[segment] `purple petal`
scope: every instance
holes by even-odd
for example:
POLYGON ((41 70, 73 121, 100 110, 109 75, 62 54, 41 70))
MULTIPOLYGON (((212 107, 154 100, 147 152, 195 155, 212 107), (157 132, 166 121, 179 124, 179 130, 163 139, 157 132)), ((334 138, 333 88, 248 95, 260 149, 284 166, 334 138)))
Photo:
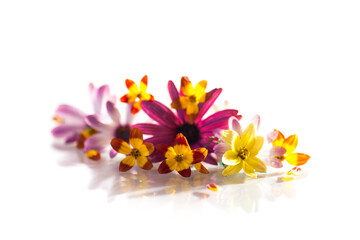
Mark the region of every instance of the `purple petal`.
POLYGON ((238 113, 238 111, 233 109, 226 109, 228 110, 223 110, 215 113, 204 120, 200 122, 199 122, 198 126, 201 130, 201 132, 212 131, 215 129, 227 129, 228 127, 228 121, 229 117, 234 116, 238 113))
POLYGON ((225 143, 221 143, 217 144, 214 148, 214 151, 216 155, 220 157, 221 156, 222 158, 222 156, 226 151, 231 150, 231 146, 229 144, 225 143))
POLYGON ((211 95, 210 99, 207 100, 202 106, 197 117, 196 123, 198 123, 214 103, 219 96, 221 94, 222 90, 221 88, 217 89, 212 89, 214 90, 210 91, 211 95))
POLYGON ((72 125, 64 124, 56 127, 51 131, 54 137, 59 138, 64 137, 68 137, 71 135, 78 134, 82 132, 83 130, 83 126, 81 125, 72 125))
POLYGON ((161 143, 162 144, 173 145, 175 140, 176 134, 169 134, 171 135, 155 136, 147 139, 143 142, 148 142, 152 143, 156 148, 156 145, 161 143))
POLYGON ((174 134, 175 132, 176 131, 172 128, 169 128, 161 125, 148 123, 143 123, 139 124, 136 124, 131 127, 135 128, 139 128, 142 132, 143 134, 159 136, 157 135, 165 135, 174 134))
MULTIPOLYGON (((170 80, 168 83, 168 90, 172 101, 179 98, 179 93, 176 87, 172 81, 170 80)), ((177 109, 177 114, 180 119, 181 119, 182 123, 185 121, 185 114, 184 110, 180 109, 177 109)))
POLYGON ((229 122, 228 125, 229 129, 234 131, 238 133, 239 136, 243 135, 242 134, 242 129, 239 121, 236 117, 232 116, 229 118, 229 122))
POLYGON ((217 161, 216 158, 215 158, 210 154, 209 154, 204 161, 205 162, 213 165, 217 165, 217 161))
POLYGON ((102 105, 104 101, 104 100, 108 98, 110 93, 110 90, 108 85, 104 85, 100 87, 96 92, 95 98, 93 100, 95 114, 101 114, 102 105))
POLYGON ((165 158, 164 156, 159 153, 159 152, 155 150, 148 158, 150 161, 156 163, 154 162, 159 162, 164 160, 165 158))
POLYGON ((74 134, 69 136, 65 139, 65 143, 68 144, 72 143, 78 140, 79 138, 79 134, 74 134))
POLYGON ((84 152, 86 152, 90 150, 95 150, 99 152, 102 152, 106 147, 110 146, 111 139, 112 139, 110 135, 99 133, 90 137, 85 141, 84 146, 84 152))
POLYGON ((114 122, 119 124, 120 122, 120 114, 117 108, 116 108, 114 103, 110 101, 107 101, 106 105, 107 109, 107 111, 109 115, 114 122))
POLYGON ((105 124, 101 123, 96 115, 88 115, 90 116, 86 116, 85 121, 88 125, 97 130, 100 131, 108 133, 110 133, 114 131, 113 127, 110 126, 105 124))
POLYGON ((85 113, 78 109, 72 106, 64 104, 61 105, 60 104, 55 112, 55 114, 56 116, 62 118, 70 118, 68 117, 78 120, 79 122, 83 122, 86 115, 85 113))
POLYGON ((110 158, 114 158, 118 153, 118 152, 112 149, 111 149, 109 153, 110 158))
POLYGON ((144 112, 151 118, 162 125, 166 126, 170 128, 174 128, 181 124, 181 122, 179 118, 175 116, 175 114, 168 108, 164 105, 157 101, 141 101, 141 106, 144 112))

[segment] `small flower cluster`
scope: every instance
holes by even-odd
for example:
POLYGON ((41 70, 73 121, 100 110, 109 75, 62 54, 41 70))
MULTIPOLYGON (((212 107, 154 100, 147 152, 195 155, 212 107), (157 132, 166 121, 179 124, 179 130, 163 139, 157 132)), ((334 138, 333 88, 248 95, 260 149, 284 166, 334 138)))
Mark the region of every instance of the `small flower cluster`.
POLYGON ((116 96, 110 94, 109 86, 105 85, 97 88, 90 84, 90 94, 95 111, 90 115, 70 105, 60 105, 55 112, 54 120, 59 124, 51 131, 55 138, 64 138, 66 144, 74 143, 91 160, 100 160, 103 153, 108 152, 110 159, 121 153, 124 157, 119 166, 119 171, 124 172, 130 170, 136 163, 141 169, 148 170, 153 169, 153 163, 161 162, 157 169, 160 174, 168 173, 176 170, 182 177, 191 177, 191 167, 204 174, 209 174, 208 170, 203 163, 224 166, 223 176, 238 174, 242 169, 247 176, 256 177, 258 173, 263 173, 267 171, 267 166, 282 168, 284 160, 295 167, 289 171, 287 175, 296 175, 300 170, 299 166, 304 165, 311 157, 302 153, 293 153, 298 143, 298 135, 292 135, 286 138, 279 130, 274 130, 267 135, 265 140, 263 136, 258 136, 260 118, 257 114, 250 124, 243 129, 242 124, 242 116, 234 109, 228 109, 217 111, 208 117, 204 117, 221 93, 223 89, 219 88, 206 92, 207 80, 199 81, 194 88, 188 77, 181 77, 181 86, 179 91, 172 81, 168 81, 168 89, 171 99, 170 108, 155 100, 154 96, 147 92, 148 78, 145 74, 141 81, 139 87, 132 80, 126 79, 125 81, 128 92, 120 98, 120 102, 127 104, 127 109, 122 115, 116 105, 117 101, 116 96), (135 123, 133 117, 141 110, 157 123, 135 123), (144 141, 143 134, 149 136, 144 141))

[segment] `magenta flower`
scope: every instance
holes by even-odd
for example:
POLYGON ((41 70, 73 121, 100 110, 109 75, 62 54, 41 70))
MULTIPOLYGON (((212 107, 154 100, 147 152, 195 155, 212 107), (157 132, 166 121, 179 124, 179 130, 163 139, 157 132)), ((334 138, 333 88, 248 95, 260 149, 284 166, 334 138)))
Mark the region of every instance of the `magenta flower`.
POLYGON ((110 147, 110 143, 113 138, 117 138, 129 142, 129 140, 131 129, 131 124, 133 116, 130 111, 132 106, 131 104, 128 105, 128 109, 126 119, 122 124, 121 120, 120 113, 113 102, 109 101, 106 104, 107 112, 111 119, 111 123, 107 123, 102 120, 100 116, 96 115, 92 115, 86 116, 85 121, 90 127, 98 130, 98 133, 88 138, 85 143, 84 151, 90 155, 103 152, 109 148, 109 154, 111 158, 115 157, 118 152, 114 150, 110 147))
MULTIPOLYGON (((74 107, 69 105, 64 104, 59 106, 55 112, 54 120, 55 120, 60 124, 52 130, 52 133, 55 138, 65 138, 65 143, 70 143, 77 142, 77 146, 80 150, 84 147, 84 143, 87 138, 97 132, 95 129, 90 128, 85 121, 86 114, 82 111, 74 107)), ((94 85, 90 83, 89 87, 90 95, 93 105, 95 114, 101 115, 102 107, 107 100, 115 102, 117 97, 110 95, 109 85, 104 85, 98 88, 94 87, 94 85)))
MULTIPOLYGON (((177 109, 176 114, 170 109, 158 101, 143 101, 141 104, 143 111, 158 124, 144 123, 134 125, 133 127, 138 128, 144 133, 142 134, 153 135, 145 141, 155 144, 155 146, 160 143, 163 144, 172 144, 174 141, 178 133, 182 133, 187 139, 192 149, 200 148, 206 146, 209 153, 204 162, 216 165, 217 164, 216 157, 211 154, 216 143, 213 142, 209 144, 209 138, 214 136, 214 130, 219 129, 227 129, 229 117, 234 116, 240 118, 241 116, 237 115, 238 111, 233 109, 229 109, 217 112, 203 120, 203 117, 221 93, 222 89, 218 88, 210 91, 208 100, 203 103, 199 103, 199 111, 193 124, 188 121, 186 114, 186 110, 182 109, 177 109)), ((168 84, 168 88, 172 101, 178 99, 182 93, 178 91, 173 82, 169 80, 168 84)), ((163 156, 156 151, 150 157, 151 161, 158 162, 163 160, 163 156)))

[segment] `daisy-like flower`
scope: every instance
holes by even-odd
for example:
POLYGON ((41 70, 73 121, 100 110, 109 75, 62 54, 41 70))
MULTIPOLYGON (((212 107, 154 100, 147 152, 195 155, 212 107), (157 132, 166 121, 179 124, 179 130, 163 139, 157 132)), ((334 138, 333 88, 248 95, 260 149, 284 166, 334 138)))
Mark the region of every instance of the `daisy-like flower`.
POLYGON ((226 176, 233 175, 239 172, 242 168, 246 174, 252 177, 256 177, 255 169, 258 172, 266 172, 266 167, 265 163, 256 157, 262 146, 264 142, 264 138, 260 136, 255 136, 255 124, 251 123, 240 135, 236 132, 232 130, 224 130, 222 133, 223 140, 232 148, 224 153, 222 160, 224 164, 229 165, 223 170, 223 175, 226 176))
POLYGON ((175 139, 174 147, 164 144, 159 144, 155 147, 161 154, 166 159, 159 165, 158 172, 161 174, 169 173, 176 169, 179 174, 184 177, 191 177, 191 171, 190 167, 192 163, 193 164, 199 166, 201 165, 197 165, 201 162, 206 158, 208 151, 206 148, 199 148, 192 150, 191 149, 186 138, 183 134, 179 133, 175 139))
POLYGON ((148 78, 146 74, 142 79, 140 83, 140 92, 138 87, 132 80, 128 79, 125 80, 126 85, 129 91, 129 93, 124 95, 120 99, 121 102, 132 103, 132 106, 131 113, 134 114, 138 113, 141 109, 141 101, 153 101, 154 97, 150 94, 146 92, 147 88, 147 84, 148 78))
MULTIPOLYGON (((86 123, 92 128, 98 130, 98 133, 88 138, 85 143, 84 151, 89 158, 96 158, 96 160, 100 160, 100 153, 105 151, 110 145, 111 140, 114 138, 120 139, 126 142, 129 142, 129 140, 131 129, 132 115, 130 111, 131 106, 129 106, 128 111, 126 115, 126 121, 122 122, 119 110, 118 110, 113 102, 108 101, 106 104, 107 112, 113 122, 107 123, 98 115, 90 115, 85 118, 86 123)), ((111 149, 109 153, 110 157, 112 158, 116 156, 118 152, 112 149, 111 149)))
POLYGON ((206 100, 207 95, 205 91, 207 85, 207 81, 205 80, 201 81, 197 84, 195 88, 193 86, 191 82, 188 78, 188 77, 185 76, 181 78, 181 92, 183 95, 178 98, 173 100, 171 104, 171 107, 177 109, 186 109, 186 114, 188 115, 188 119, 191 120, 195 119, 197 114, 199 113, 199 103, 204 103, 206 100))
MULTIPOLYGON (((65 138, 65 143, 70 143, 77 142, 77 148, 82 149, 84 148, 84 142, 91 136, 97 133, 97 129, 92 128, 85 122, 85 118, 87 114, 80 110, 74 107, 69 105, 63 104, 58 107, 55 113, 54 120, 60 124, 52 130, 52 133, 55 138, 65 138)), ((90 83, 89 88, 90 94, 93 104, 95 114, 101 115, 104 102, 108 101, 116 102, 116 97, 110 94, 110 90, 108 85, 104 85, 98 88, 94 87, 94 85, 90 83)))
POLYGON ((129 141, 130 145, 125 141, 119 138, 115 138, 111 140, 111 145, 114 150, 122 154, 126 154, 127 155, 121 162, 119 166, 119 171, 125 172, 131 169, 135 164, 135 160, 139 166, 146 170, 150 170, 153 166, 152 162, 147 158, 154 150, 153 144, 146 142, 145 144, 143 141, 143 135, 140 129, 134 127, 131 131, 129 141), (131 149, 130 144, 132 147, 131 149))
POLYGON ((274 130, 274 132, 268 135, 268 139, 272 144, 272 148, 269 157, 265 161, 270 165, 276 167, 281 167, 283 166, 282 162, 285 160, 290 164, 296 166, 300 166, 305 164, 310 159, 309 155, 302 153, 293 153, 298 143, 298 139, 297 135, 292 135, 286 138, 284 136, 279 130, 274 130))
MULTIPOLYGON (((188 121, 185 110, 179 109, 176 110, 177 115, 170 109, 158 101, 143 101, 141 104, 143 111, 158 124, 148 123, 135 124, 134 127, 139 128, 145 134, 153 136, 146 140, 156 145, 160 143, 165 144, 169 144, 173 143, 178 133, 183 133, 192 149, 203 147, 207 145, 206 147, 209 153, 204 161, 211 164, 217 165, 216 158, 212 155, 215 144, 214 142, 209 143, 209 138, 214 136, 213 130, 218 129, 227 129, 228 120, 230 116, 242 117, 237 115, 238 111, 233 109, 229 109, 217 112, 203 120, 203 117, 210 108, 221 93, 222 89, 215 89, 209 92, 209 99, 202 104, 199 104, 199 112, 193 124, 188 121)), ((172 101, 179 98, 179 92, 172 81, 168 81, 168 88, 172 101)), ((151 162, 160 162, 164 157, 156 151, 151 157, 151 162)))

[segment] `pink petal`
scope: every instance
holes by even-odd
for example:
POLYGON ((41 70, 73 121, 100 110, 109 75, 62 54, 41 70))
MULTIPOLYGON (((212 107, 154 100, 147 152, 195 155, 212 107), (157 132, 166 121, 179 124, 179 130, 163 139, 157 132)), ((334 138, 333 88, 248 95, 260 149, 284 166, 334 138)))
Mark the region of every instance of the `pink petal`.
POLYGON ((131 127, 135 128, 139 128, 141 130, 143 134, 159 136, 157 135, 166 135, 170 133, 175 133, 174 129, 163 126, 156 124, 146 123, 142 123, 140 124, 136 124, 131 127))
POLYGON ((55 116, 65 120, 66 122, 70 121, 74 121, 78 123, 80 123, 84 122, 84 117, 85 119, 86 114, 80 110, 72 106, 64 104, 61 105, 60 104, 55 112, 55 116), (68 119, 69 118, 71 119, 68 119))
POLYGON ((222 156, 226 151, 231 150, 231 146, 229 144, 225 143, 221 143, 217 144, 214 148, 214 151, 216 155, 220 157, 221 156, 222 158, 222 156))
POLYGON ((72 143, 78 140, 79 138, 79 134, 74 134, 69 136, 65 139, 65 143, 68 144, 72 143))
POLYGON ((110 158, 114 158, 118 153, 118 152, 112 149, 111 149, 109 153, 110 158))
POLYGON ((252 120, 252 121, 254 124, 257 131, 259 130, 260 124, 260 116, 259 115, 255 115, 252 120))
POLYGON ((93 100, 95 114, 101 114, 102 106, 103 102, 109 97, 110 91, 109 87, 108 85, 104 85, 97 89, 95 97, 93 100))
POLYGON ((102 152, 106 147, 110 146, 110 144, 112 137, 106 134, 99 133, 90 137, 85 141, 84 146, 84 152, 86 152, 90 150, 95 150, 99 152, 102 152))
POLYGON ((270 151, 270 155, 273 156, 282 156, 286 153, 286 149, 282 147, 278 146, 272 146, 271 150, 270 151))
POLYGON ((180 125, 181 120, 177 117, 175 115, 171 110, 161 103, 157 101, 141 101, 141 106, 144 112, 151 118, 162 125, 166 126, 170 128, 175 128, 179 125, 180 125))
POLYGON ((97 130, 100 131, 108 133, 110 133, 114 131, 114 128, 108 125, 101 123, 96 115, 90 115, 85 118, 85 121, 88 125, 97 130))
POLYGON ((64 137, 68 137, 71 135, 78 134, 82 132, 84 128, 84 126, 82 125, 72 125, 64 124, 56 127, 51 131, 54 137, 59 138, 64 137))
POLYGON ((238 113, 238 111, 233 109, 226 109, 228 110, 223 110, 215 113, 204 120, 199 122, 198 125, 198 126, 203 132, 215 130, 213 129, 227 129, 228 127, 228 121, 229 117, 234 116, 238 113))
POLYGON ((120 122, 120 114, 117 108, 116 108, 114 103, 110 101, 107 101, 106 105, 107 109, 107 111, 109 115, 114 122, 119 124, 120 122))
MULTIPOLYGON (((172 101, 174 101, 174 100, 179 98, 180 96, 179 97, 179 92, 173 82, 170 80, 168 83, 168 90, 172 101)), ((181 119, 182 123, 185 121, 185 117, 184 110, 180 109, 178 109, 177 111, 176 109, 178 117, 181 119)))
POLYGON ((268 134, 267 135, 267 141, 270 143, 274 141, 277 137, 278 133, 278 131, 273 131, 268 134))
POLYGON ((229 129, 234 131, 238 133, 239 136, 243 135, 242 134, 242 129, 239 121, 236 117, 232 116, 229 118, 228 125, 229 129))
POLYGON ((210 91, 211 95, 210 99, 207 100, 202 106, 198 114, 197 118, 196 123, 198 123, 214 103, 219 96, 221 94, 222 90, 221 88, 217 89, 212 89, 214 90, 210 91))

